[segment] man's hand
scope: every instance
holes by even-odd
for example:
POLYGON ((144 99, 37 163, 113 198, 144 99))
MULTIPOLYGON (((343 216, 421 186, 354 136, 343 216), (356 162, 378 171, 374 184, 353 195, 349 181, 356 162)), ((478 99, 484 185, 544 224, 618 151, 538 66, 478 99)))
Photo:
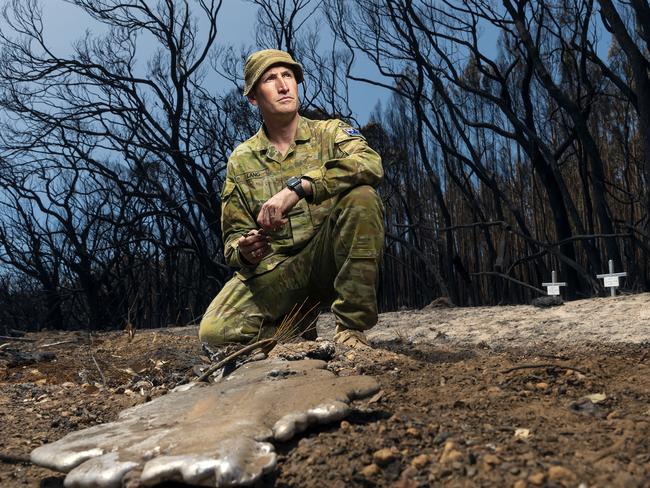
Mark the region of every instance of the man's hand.
POLYGON ((263 230, 271 232, 278 230, 287 224, 288 220, 285 214, 289 211, 299 202, 299 196, 289 188, 285 188, 274 195, 264 203, 257 218, 257 222, 263 230))
POLYGON ((271 237, 266 235, 264 231, 255 229, 248 232, 241 237, 238 242, 239 253, 244 260, 250 264, 258 264, 271 250, 271 237))

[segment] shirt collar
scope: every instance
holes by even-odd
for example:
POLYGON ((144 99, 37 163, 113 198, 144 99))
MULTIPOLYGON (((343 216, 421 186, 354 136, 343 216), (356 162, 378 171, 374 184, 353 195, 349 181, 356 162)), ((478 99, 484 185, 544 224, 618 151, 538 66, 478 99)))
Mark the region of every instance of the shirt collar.
POLYGON ((297 141, 303 142, 308 141, 311 137, 311 129, 307 119, 301 116, 300 115, 295 139, 296 143, 297 141))
MULTIPOLYGON (((270 150, 269 149, 272 145, 267 136, 264 125, 262 125, 256 134, 253 136, 252 145, 255 150, 261 152, 270 150)), ((303 142, 308 141, 311 137, 311 129, 307 119, 299 115, 298 125, 295 138, 294 139, 295 142, 303 142)))

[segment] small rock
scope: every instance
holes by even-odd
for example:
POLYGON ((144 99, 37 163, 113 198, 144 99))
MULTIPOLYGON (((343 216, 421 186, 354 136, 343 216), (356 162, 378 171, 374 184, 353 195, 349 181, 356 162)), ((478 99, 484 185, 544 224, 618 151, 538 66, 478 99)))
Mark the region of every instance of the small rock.
POLYGON ((514 483, 513 488, 527 488, 527 484, 526 481, 522 480, 518 480, 514 483))
POLYGON ((548 479, 551 481, 562 484, 564 486, 571 486, 575 483, 576 479, 576 475, 570 470, 564 467, 560 466, 551 466, 548 471, 548 479))
POLYGON ((540 472, 529 475, 527 481, 530 483, 536 486, 540 486, 544 484, 545 478, 545 474, 540 472))
POLYGON ((340 426, 341 430, 345 431, 349 431, 351 429, 351 425, 348 421, 344 420, 340 423, 340 426))
POLYGON ((99 389, 95 386, 87 383, 85 383, 80 386, 85 394, 92 394, 96 393, 99 389))
POLYGON ((482 457, 483 463, 489 466, 495 466, 501 464, 501 459, 497 456, 493 454, 487 454, 482 457))
POLYGON ((413 468, 420 469, 424 468, 425 466, 429 464, 431 460, 430 456, 425 454, 422 454, 417 456, 411 461, 411 465, 413 468))
POLYGON ((61 384, 61 387, 66 388, 71 388, 76 386, 76 384, 72 382, 65 382, 61 384))
POLYGON ((517 428, 514 433, 514 437, 516 438, 523 439, 528 439, 530 436, 530 430, 525 428, 517 428))
POLYGON ((462 460, 463 456, 461 452, 457 450, 454 441, 447 441, 445 445, 439 461, 442 464, 453 463, 462 460))
POLYGON ((503 391, 502 389, 496 386, 492 386, 487 389, 487 394, 489 399, 490 398, 501 395, 503 391))
POLYGON ((549 384, 545 382, 539 382, 534 385, 537 390, 545 391, 549 388, 549 384))
POLYGON ((267 354, 263 352, 259 352, 255 354, 250 358, 250 360, 251 362, 264 360, 265 359, 267 358, 267 354))
POLYGON ((381 471, 380 467, 376 464, 374 463, 364 467, 360 472, 361 475, 366 478, 371 478, 378 475, 381 471))
POLYGON ((594 393, 596 394, 592 394, 584 396, 583 398, 590 401, 595 404, 604 402, 607 398, 606 394, 602 393, 594 393))
POLYGON ((398 455, 398 451, 393 448, 384 448, 377 451, 373 454, 373 459, 375 463, 380 466, 385 466, 387 465, 396 459, 398 455))
POLYGON ((420 434, 419 430, 413 427, 409 427, 406 431, 407 434, 413 437, 419 437, 420 435, 420 434))

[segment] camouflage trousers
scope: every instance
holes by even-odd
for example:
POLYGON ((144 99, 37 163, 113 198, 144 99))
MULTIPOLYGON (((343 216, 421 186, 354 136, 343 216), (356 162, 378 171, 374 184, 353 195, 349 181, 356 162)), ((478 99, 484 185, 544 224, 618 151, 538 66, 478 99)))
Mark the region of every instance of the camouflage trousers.
POLYGON ((199 333, 201 341, 216 345, 235 342, 244 343, 272 334, 275 327, 287 313, 304 302, 311 303, 329 304, 338 324, 350 329, 365 330, 377 323, 377 302, 376 293, 379 265, 383 252, 384 229, 383 222, 383 206, 375 190, 369 186, 358 186, 340 195, 329 216, 318 232, 300 252, 287 258, 270 271, 246 279, 237 275, 228 281, 209 306, 201 321, 199 333))

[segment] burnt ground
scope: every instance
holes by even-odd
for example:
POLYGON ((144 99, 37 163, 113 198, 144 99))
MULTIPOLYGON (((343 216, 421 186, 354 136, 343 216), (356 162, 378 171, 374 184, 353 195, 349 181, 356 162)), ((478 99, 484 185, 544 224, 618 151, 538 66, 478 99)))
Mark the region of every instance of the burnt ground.
MULTIPOLYGON (((388 341, 374 340, 374 350, 362 352, 339 350, 327 367, 340 375, 365 374, 377 377, 383 389, 369 400, 358 401, 353 416, 335 425, 307 431, 288 443, 275 445, 279 454, 278 469, 261 486, 294 487, 394 486, 399 487, 436 486, 650 487, 650 343, 536 343, 534 347, 507 347, 485 343, 471 344, 442 340, 416 344, 398 336, 388 341)), ((0 340, 0 384, 0 486, 62 486, 63 475, 18 461, 34 448, 74 430, 115 419, 120 410, 165 394, 173 385, 191 376, 194 367, 206 362, 193 329, 138 331, 133 338, 118 332, 96 334, 43 332, 24 336, 24 341, 0 340)))

